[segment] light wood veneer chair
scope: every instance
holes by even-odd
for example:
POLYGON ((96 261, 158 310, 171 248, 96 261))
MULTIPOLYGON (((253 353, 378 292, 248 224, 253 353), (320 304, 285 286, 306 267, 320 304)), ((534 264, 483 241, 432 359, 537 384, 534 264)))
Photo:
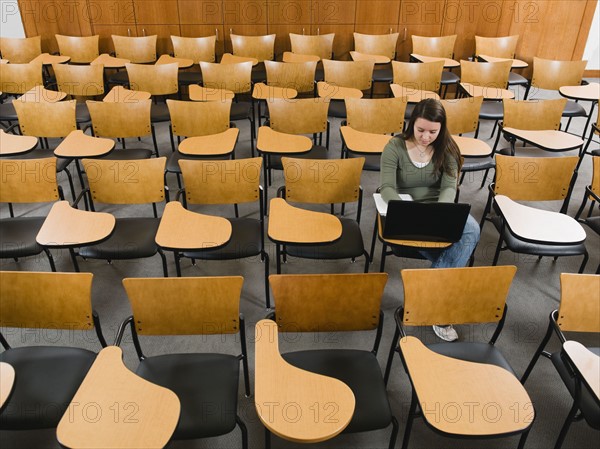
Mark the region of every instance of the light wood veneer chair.
POLYGON ((322 60, 324 71, 324 81, 317 83, 319 97, 331 99, 328 115, 332 117, 341 118, 346 118, 345 104, 342 100, 346 98, 361 98, 363 95, 363 91, 370 91, 372 86, 372 81, 374 66, 374 60, 354 61, 322 60))
POLYGON ((406 109, 404 118, 409 119, 416 103, 426 98, 432 98, 439 99, 438 93, 441 93, 441 79, 445 62, 439 61, 420 63, 408 63, 396 61, 392 61, 393 78, 391 87, 394 97, 407 97, 409 103, 406 109))
MULTIPOLYGON (((495 58, 516 59, 516 48, 518 44, 519 35, 515 35, 496 37, 489 37, 479 36, 475 35, 475 58, 479 57, 479 55, 490 56, 495 58)), ((511 71, 509 75, 508 85, 518 85, 527 86, 529 83, 525 77, 511 71)))
MULTIPOLYGON (((453 60, 454 56, 454 48, 457 35, 451 35, 435 37, 412 35, 412 54, 422 55, 426 57, 441 58, 449 60, 453 60)), ((442 71, 441 83, 445 88, 443 96, 445 97, 447 92, 448 86, 452 84, 458 84, 460 81, 460 77, 452 71, 452 66, 449 71, 442 71)))
MULTIPOLYGON (((182 58, 191 59, 195 64, 199 64, 199 61, 216 63, 216 45, 217 35, 202 37, 186 37, 171 35, 171 39, 173 46, 175 58, 182 58)), ((202 80, 201 73, 197 70, 191 70, 189 71, 180 71, 178 81, 180 86, 195 84, 201 84, 202 80)))
MULTIPOLYGON (((21 64, 13 63, 8 64, 0 64, 0 92, 7 95, 14 96, 20 96, 35 88, 40 88, 44 85, 42 64, 36 63, 25 63, 21 64)), ((15 109, 11 101, 6 101, 0 104, 0 122, 6 122, 9 127, 18 119, 15 109)))
POLYGON ((71 36, 56 34, 55 35, 60 54, 63 55, 70 56, 70 64, 89 64, 100 55, 99 52, 99 35, 87 36, 71 36))
POLYGON ((3 59, 9 60, 11 64, 24 64, 28 63, 41 54, 41 36, 33 36, 35 37, 23 38, 12 38, 4 37, 0 38, 0 53, 3 59))
MULTIPOLYGON (((592 155, 592 180, 590 184, 585 187, 582 203, 575 216, 575 219, 585 224, 593 231, 600 236, 600 216, 592 214, 593 209, 596 204, 600 204, 600 155, 592 155), (590 200, 590 206, 587 215, 582 216, 588 200, 590 200)), ((600 263, 595 273, 600 275, 600 263)))

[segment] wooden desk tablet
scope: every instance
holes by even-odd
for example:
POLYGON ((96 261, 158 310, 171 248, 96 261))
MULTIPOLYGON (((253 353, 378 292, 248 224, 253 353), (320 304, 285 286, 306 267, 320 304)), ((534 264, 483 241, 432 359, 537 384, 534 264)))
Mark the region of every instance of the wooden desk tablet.
POLYGON ((340 131, 343 137, 344 142, 349 150, 357 153, 380 154, 382 153, 384 148, 393 137, 394 136, 369 133, 358 131, 348 126, 341 126, 340 131))
POLYGON ((176 251, 190 251, 215 248, 222 246, 231 238, 232 229, 231 222, 225 218, 201 214, 189 211, 182 206, 179 201, 170 201, 165 207, 155 238, 156 244, 164 249, 176 251))
POLYGON ((246 57, 236 56, 230 53, 224 53, 220 62, 222 64, 230 64, 246 62, 252 62, 252 65, 255 66, 259 63, 258 59, 250 57, 246 57))
POLYGON ((188 137, 181 142, 178 147, 179 152, 185 155, 196 156, 226 155, 233 152, 239 135, 239 128, 230 128, 221 133, 203 136, 188 137))
POLYGON ((172 391, 144 380, 125 367, 122 360, 122 350, 115 346, 109 346, 101 350, 58 425, 56 433, 60 444, 69 448, 163 448, 169 441, 178 423, 180 411, 180 401, 172 391))
POLYGON ((530 426, 534 418, 534 409, 532 401, 518 379, 506 369, 490 364, 469 362, 441 355, 430 350, 417 338, 409 336, 400 339, 400 347, 425 420, 434 428, 447 434, 471 436, 497 435, 522 431, 530 426), (443 410, 447 406, 447 418, 443 410))
POLYGON ((26 92, 17 99, 12 101, 34 102, 38 102, 43 101, 51 103, 57 102, 61 101, 66 98, 67 94, 63 92, 49 90, 40 85, 38 85, 26 92))
POLYGON ((208 88, 202 87, 198 85, 193 84, 189 86, 189 96, 190 100, 195 101, 219 101, 232 100, 235 96, 234 92, 226 89, 208 88))
POLYGON ((151 94, 149 92, 141 91, 136 91, 124 88, 123 86, 114 86, 103 99, 104 102, 122 102, 120 103, 137 102, 147 100, 151 98, 151 94))
POLYGON ((342 432, 352 419, 355 407, 355 398, 351 389, 344 383, 336 379, 300 369, 286 362, 281 356, 279 350, 277 324, 271 320, 261 320, 256 324, 255 389, 255 406, 259 417, 264 426, 273 433, 284 439, 301 443, 310 443, 328 440, 342 432), (294 419, 287 419, 288 415, 294 419))
POLYGON ((510 59, 512 62, 511 69, 519 69, 526 68, 530 65, 528 63, 522 60, 517 59, 505 58, 500 58, 482 54, 481 54, 477 56, 483 60, 487 62, 493 63, 494 62, 502 62, 510 59))
POLYGON ((63 64, 69 62, 71 58, 70 56, 60 55, 52 55, 48 53, 42 53, 31 61, 29 63, 40 63, 44 65, 63 64))
POLYGON ((75 209, 70 206, 68 201, 61 201, 54 203, 39 232, 36 238, 37 243, 43 246, 54 247, 75 247, 89 245, 100 242, 109 237, 113 230, 115 225, 115 217, 109 213, 91 212, 75 209))
POLYGON ((559 88, 559 93, 564 97, 575 100, 592 101, 597 102, 600 98, 600 83, 590 83, 586 85, 568 86, 563 86, 559 88))
POLYGON ((522 239, 537 242, 543 242, 555 244, 575 244, 582 243, 586 238, 586 233, 581 224, 571 217, 561 213, 534 208, 520 204, 503 195, 497 195, 493 198, 500 210, 505 220, 507 225, 512 233, 522 239))
POLYGON ((114 69, 125 68, 125 66, 131 62, 129 59, 119 58, 113 57, 106 53, 103 53, 93 60, 90 64, 93 65, 102 64, 105 69, 114 69))
POLYGON ((263 153, 282 154, 289 155, 309 152, 312 147, 312 142, 310 138, 304 136, 288 134, 275 131, 267 126, 261 126, 258 131, 257 144, 257 149, 263 153))
POLYGON ((587 348, 577 341, 566 341, 563 345, 563 349, 572 363, 577 369, 585 382, 593 392, 598 400, 600 400, 600 357, 587 349, 587 348))
POLYGON ((161 65, 171 63, 177 63, 180 69, 184 69, 192 67, 194 65, 194 61, 192 59, 184 58, 173 57, 167 54, 162 54, 156 62, 156 65, 161 65))
POLYGON ((86 134, 80 130, 75 130, 70 133, 59 145, 53 152, 57 157, 74 158, 90 158, 103 156, 110 153, 116 144, 112 139, 93 137, 86 134))
POLYGON ((360 90, 355 88, 343 87, 331 84, 320 80, 317 84, 317 89, 319 97, 323 98, 327 98, 333 100, 342 100, 346 98, 362 98, 364 94, 360 90))
POLYGON ((13 367, 9 364, 5 362, 0 362, 0 408, 1 410, 13 389, 15 378, 15 371, 13 367))
POLYGON ((350 55, 353 61, 365 61, 371 60, 375 62, 375 64, 386 64, 391 62, 390 58, 386 56, 382 55, 376 55, 361 53, 354 51, 349 51, 350 55))
POLYGON ((509 90, 491 86, 487 87, 483 86, 478 86, 468 83, 460 83, 460 86, 472 97, 483 96, 485 100, 495 100, 510 99, 514 98, 514 92, 509 90))
POLYGON ((410 56, 417 60, 421 62, 434 62, 442 60, 444 61, 444 68, 455 68, 460 66, 460 63, 457 61, 449 58, 433 57, 417 54, 411 54, 410 56))
POLYGON ((268 226, 268 235, 270 239, 277 243, 311 244, 332 242, 340 238, 342 233, 342 227, 340 219, 328 213, 316 212, 295 207, 290 205, 283 198, 273 198, 270 203, 270 216, 268 226))
POLYGON ((471 157, 486 157, 491 155, 492 149, 486 142, 479 139, 454 135, 451 136, 457 144, 459 148, 460 152, 462 156, 471 157))
POLYGON ((7 133, 0 129, 0 156, 10 156, 27 153, 35 148, 38 142, 38 138, 33 136, 24 136, 7 133))
POLYGON ((441 100, 438 94, 432 91, 422 90, 410 88, 397 84, 391 84, 390 87, 395 98, 406 97, 408 102, 413 103, 417 103, 424 99, 432 98, 436 100, 441 100))
POLYGON ((285 87, 285 88, 274 86, 269 86, 263 83, 256 83, 253 88, 252 97, 258 100, 267 100, 275 98, 279 98, 290 99, 295 98, 298 94, 297 90, 291 88, 285 87))
POLYGON ((538 146, 546 150, 553 151, 564 151, 581 147, 585 142, 579 137, 563 131, 557 130, 522 130, 510 127, 506 127, 501 130, 505 133, 513 136, 528 143, 538 146))

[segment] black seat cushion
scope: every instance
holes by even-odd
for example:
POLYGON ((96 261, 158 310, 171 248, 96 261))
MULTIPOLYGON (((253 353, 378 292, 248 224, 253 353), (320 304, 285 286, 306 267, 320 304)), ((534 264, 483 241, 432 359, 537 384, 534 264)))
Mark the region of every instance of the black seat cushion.
POLYGON ((345 383, 354 393, 356 404, 354 414, 350 423, 344 432, 351 433, 386 428, 391 422, 392 416, 385 385, 384 385, 380 367, 375 355, 368 351, 341 349, 333 349, 331 350, 312 350, 281 354, 285 360, 296 367, 315 373, 335 378, 345 383))
POLYGON ((0 104, 0 121, 17 121, 18 117, 15 109, 12 103, 12 100, 10 100, 5 103, 0 104))
POLYGON ((585 219, 584 218, 584 223, 594 231, 595 233, 600 234, 600 216, 592 216, 594 217, 589 217, 585 219))
POLYGON ((202 77, 201 72, 187 71, 179 71, 178 78, 178 85, 187 85, 198 84, 198 85, 202 83, 202 77))
POLYGON ((96 353, 88 350, 77 348, 37 346, 10 349, 0 354, 0 361, 10 363, 15 370, 15 382, 13 391, 0 417, 0 428, 4 429, 21 430, 56 427, 96 357, 96 353))
MULTIPOLYGON (((303 159, 328 159, 329 153, 326 147, 318 145, 314 145, 309 152, 297 154, 291 154, 284 157, 303 159)), ((281 155, 269 155, 268 162, 268 168, 281 170, 283 167, 281 163, 281 155)))
POLYGON ((451 344, 447 343, 437 343, 428 345, 429 349, 439 354, 449 357, 470 362, 489 364, 497 366, 505 369, 515 376, 515 373, 510 365, 501 352, 493 345, 487 343, 477 342, 452 342, 451 344))
POLYGON ((228 218, 232 226, 232 232, 230 240, 224 245, 216 249, 201 251, 194 251, 184 252, 183 256, 188 258, 210 260, 227 260, 243 258, 254 256, 260 254, 262 245, 261 242, 261 224, 259 220, 251 218, 228 218))
POLYGON ((354 219, 346 218, 340 218, 342 226, 342 234, 340 238, 332 243, 309 245, 292 245, 286 244, 286 251, 288 255, 302 258, 315 259, 339 259, 359 257, 364 254, 364 245, 359 225, 354 219))
POLYGON ((102 157, 102 159, 111 160, 131 160, 148 159, 153 155, 153 151, 149 149, 145 148, 116 148, 108 154, 102 157))
POLYGON ((36 237, 46 217, 18 217, 16 218, 8 218, 0 220, 0 258, 17 258, 31 256, 41 253, 43 249, 36 241, 36 237))
POLYGON ((266 76, 266 70, 264 65, 265 64, 261 62, 252 68, 251 77, 252 84, 253 83, 262 83, 266 82, 267 77, 266 76))
POLYGON ((91 117, 88 109, 86 104, 84 103, 77 103, 76 108, 76 121, 78 124, 82 123, 86 123, 91 121, 91 117))
POLYGON ((569 100, 566 104, 562 116, 565 117, 586 117, 587 113, 585 109, 581 104, 574 101, 569 100))
POLYGON ((181 173, 181 169, 179 165, 179 160, 183 159, 190 160, 198 159, 200 160, 204 159, 217 160, 225 160, 230 159, 230 155, 220 156, 222 155, 216 156, 210 155, 203 157, 196 157, 184 155, 179 152, 180 151, 175 151, 170 154, 167 161, 166 168, 166 172, 173 173, 181 173))
POLYGON ((252 105, 248 102, 233 102, 231 107, 230 116, 230 120, 234 121, 238 120, 247 119, 251 118, 251 109, 252 105))
POLYGON ((108 80, 108 84, 127 85, 129 85, 129 80, 128 75, 126 70, 121 70, 109 76, 108 80))
MULTIPOLYGON (((6 157, 6 159, 38 159, 43 158, 54 157, 53 150, 49 149, 44 149, 38 148, 23 154, 6 157)), ((74 159, 68 158, 57 157, 57 164, 56 169, 57 173, 62 171, 66 169, 73 160, 74 159)))
POLYGON ((381 67, 376 66, 373 72, 372 80, 375 82, 393 82, 393 72, 391 67, 391 63, 385 65, 381 67))
POLYGON ((491 157, 480 158, 470 157, 465 158, 462 166, 461 171, 465 172, 469 172, 478 171, 495 168, 495 159, 491 157))
POLYGON ((346 109, 345 102, 340 100, 331 100, 328 111, 328 116, 338 118, 347 118, 347 114, 346 109))
POLYGON ((441 84, 444 85, 451 84, 455 84, 459 83, 460 79, 460 78, 456 73, 444 70, 443 72, 442 70, 441 84))
POLYGON ((116 260, 121 259, 133 259, 151 257, 157 253, 158 248, 155 242, 155 238, 160 220, 157 218, 148 218, 137 217, 133 218, 117 218, 114 230, 107 240, 99 244, 80 248, 79 255, 87 258, 98 259, 116 260))
POLYGON ((178 424, 173 436, 174 439, 193 439, 221 435, 231 432, 235 427, 236 421, 239 373, 239 360, 236 356, 220 354, 191 354, 177 354, 149 357, 140 362, 136 372, 142 378, 171 390, 178 396, 181 404, 181 412, 178 424))
POLYGON ((166 122, 170 121, 170 114, 166 103, 154 103, 154 101, 151 105, 151 122, 153 123, 162 122, 166 122))
MULTIPOLYGON (((581 400, 580 399, 579 407, 586 422, 594 429, 600 429, 600 408, 595 401, 588 389, 582 385, 581 400)), ((570 372, 562 358, 560 352, 552 353, 551 360, 572 396, 574 397, 576 386, 576 378, 571 376, 570 372)), ((600 348, 587 348, 592 352, 598 356, 600 356, 600 348)))
POLYGON ((511 71, 509 74, 508 84, 511 85, 520 85, 527 86, 529 82, 528 81, 525 77, 517 73, 511 71))
POLYGON ((502 102, 492 101, 483 101, 480 111, 479 118, 483 120, 502 120, 503 116, 503 106, 502 102))

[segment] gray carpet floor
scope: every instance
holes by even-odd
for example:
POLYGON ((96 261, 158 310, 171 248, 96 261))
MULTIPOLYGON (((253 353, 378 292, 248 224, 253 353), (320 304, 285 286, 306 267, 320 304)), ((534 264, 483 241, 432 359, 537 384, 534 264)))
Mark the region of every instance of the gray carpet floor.
MULTIPOLYGON (((499 264, 515 264, 518 268, 508 299, 509 310, 504 330, 497 344, 518 374, 522 374, 547 329, 549 313, 559 305, 559 275, 563 272, 576 273, 582 257, 559 258, 555 260, 503 252, 499 264)), ((95 260, 80 261, 81 270, 94 273, 93 304, 99 314, 107 340, 112 341, 119 325, 131 312, 121 281, 127 277, 162 277, 162 270, 159 256, 150 259, 107 262, 95 260)), ((543 449, 552 447, 572 403, 571 397, 548 359, 540 359, 526 386, 535 408, 535 420, 526 447, 530 449, 543 449)), ((183 260, 183 276, 196 276, 239 274, 245 276, 240 310, 245 314, 249 344, 251 379, 253 388, 254 356, 254 324, 266 315, 263 282, 263 267, 258 257, 234 261, 199 262, 193 267, 188 260, 183 260)), ((378 358, 383 368, 394 331, 393 311, 404 301, 400 272, 403 268, 427 268, 429 262, 388 257, 386 267, 389 277, 382 304, 385 317, 383 338, 378 358)), ((152 337, 141 342, 149 355, 169 352, 218 351, 236 353, 239 347, 238 338, 174 337, 169 339, 152 337)), ((410 448, 493 448, 516 447, 519 437, 494 440, 449 439, 436 434, 418 419, 413 426, 410 448)), ((58 343, 100 349, 92 335, 42 330, 29 332, 9 330, 8 339, 13 345, 58 343)), ((310 347, 342 348, 355 345, 368 349, 373 336, 333 334, 333 339, 301 334, 281 341, 281 350, 294 350, 310 347)), ((410 385, 399 360, 395 359, 388 391, 393 412, 400 422, 398 448, 404 431, 410 399, 410 385)), ((283 273, 342 273, 363 271, 363 260, 317 261, 290 258, 283 268, 283 273)), ((0 431, 0 448, 59 448, 53 429, 38 431, 0 431)), ((381 431, 344 435, 313 446, 327 448, 386 448, 391 429, 381 431)), ((370 246, 375 209, 372 196, 379 184, 379 173, 364 171, 362 177, 364 196, 361 227, 366 248, 370 246)), ((461 187, 460 200, 471 203, 473 217, 481 219, 488 193, 487 188, 480 188, 482 172, 467 175, 461 187)), ((252 398, 244 398, 240 384, 239 414, 249 427, 250 448, 264 448, 264 431, 255 411, 252 398)), ((598 448, 600 435, 584 422, 574 423, 563 448, 598 448)), ((240 434, 237 430, 227 435, 204 440, 171 442, 170 448, 241 448, 240 434)), ((491 265, 498 235, 493 226, 489 223, 484 227, 475 256, 475 266, 491 265)), ((583 161, 568 212, 573 217, 582 201, 584 188, 591 181, 591 163, 589 156, 583 161)), ((45 256, 18 261, 1 260, 1 270, 50 271, 45 256)), ((587 228, 588 236, 586 243, 590 256, 585 273, 593 273, 600 262, 600 238, 587 228)), ((249 157, 250 151, 248 123, 237 122, 241 129, 236 158, 249 157)), ((486 327, 458 326, 460 340, 477 340, 486 335, 486 327)), ((151 214, 151 209, 138 206, 126 208, 109 206, 98 209, 119 215, 136 214, 151 214)), ((332 120, 330 154, 340 157, 339 120, 332 120)), ((161 154, 167 155, 171 152, 167 124, 157 126, 161 154)), ((137 361, 128 332, 122 345, 126 364, 134 369, 137 361)), ((59 271, 74 271, 66 251, 54 251, 59 271)), ((17 214, 38 215, 47 212, 48 205, 17 208, 17 214)), ((272 199, 284 181, 281 172, 274 172, 273 186, 268 189, 272 199)), ((427 343, 438 341, 429 328, 418 330, 417 335, 427 343)), ((588 345, 599 346, 598 336, 575 335, 574 338, 588 345)), ((570 131, 581 135, 585 120, 573 119, 570 131)), ((273 448, 288 448, 300 446, 274 437, 273 448)), ((275 246, 267 241, 267 249, 271 257, 271 272, 275 272, 275 246)), ((491 122, 482 122, 480 138, 489 138, 491 122)), ((378 243, 371 271, 378 271, 381 247, 378 243)), ((257 216, 256 207, 241 207, 241 215, 257 216)), ((177 189, 175 176, 169 176, 168 182, 172 195, 177 189)), ((529 404, 517 404, 520 413, 532 413, 529 404)), ((176 275, 172 255, 167 253, 171 275, 176 275)), ((2 218, 8 216, 8 209, 4 203, 0 210, 2 218)), ((558 349, 557 339, 552 338, 550 350, 558 349)), ((560 205, 553 204, 548 207, 557 211, 560 205)), ((355 206, 351 206, 347 214, 355 212, 355 206)), ((61 178, 62 185, 67 187, 66 180, 61 178)), ((216 213, 232 211, 216 209, 216 213)), ((549 92, 548 98, 558 96, 549 92)), ((501 147, 508 144, 501 139, 501 147)), ((148 138, 144 143, 151 146, 148 138)))

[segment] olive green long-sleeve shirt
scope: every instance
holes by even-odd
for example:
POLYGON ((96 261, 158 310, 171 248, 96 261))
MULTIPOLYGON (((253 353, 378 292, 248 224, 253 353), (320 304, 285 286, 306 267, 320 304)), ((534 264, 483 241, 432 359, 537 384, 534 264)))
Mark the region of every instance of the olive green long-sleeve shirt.
POLYGON ((430 202, 453 202, 455 198, 457 189, 457 167, 453 162, 454 169, 449 172, 443 172, 441 176, 435 173, 434 165, 432 161, 422 168, 418 168, 409 157, 404 139, 400 137, 395 137, 386 145, 381 156, 381 164, 380 173, 381 185, 380 192, 382 197, 386 202, 392 199, 399 199, 398 194, 410 194, 415 201, 430 202))

